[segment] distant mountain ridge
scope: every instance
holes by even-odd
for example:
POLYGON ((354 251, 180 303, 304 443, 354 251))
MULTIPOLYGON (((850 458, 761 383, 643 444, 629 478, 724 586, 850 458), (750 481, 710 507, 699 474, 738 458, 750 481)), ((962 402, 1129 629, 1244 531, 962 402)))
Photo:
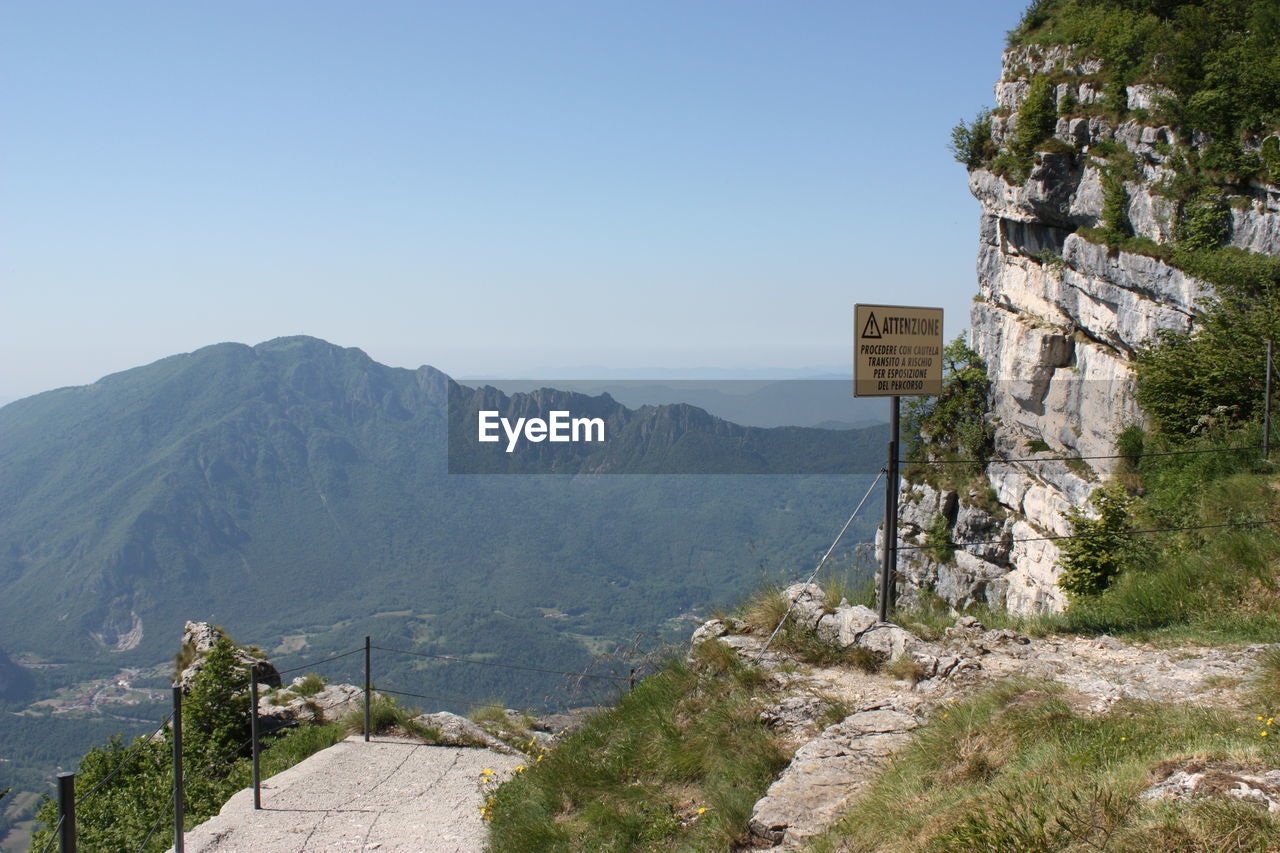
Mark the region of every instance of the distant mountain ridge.
POLYGON ((475 390, 449 380, 449 471, 457 473, 678 474, 806 474, 869 473, 878 464, 873 455, 881 430, 824 430, 806 427, 745 427, 714 416, 698 407, 682 403, 627 408, 606 393, 594 396, 548 388, 507 395, 489 385, 475 390), (547 419, 553 410, 600 421, 604 440, 557 443, 520 441, 514 450, 502 431, 498 442, 482 443, 476 437, 480 411, 494 412, 512 425, 529 418, 547 419))

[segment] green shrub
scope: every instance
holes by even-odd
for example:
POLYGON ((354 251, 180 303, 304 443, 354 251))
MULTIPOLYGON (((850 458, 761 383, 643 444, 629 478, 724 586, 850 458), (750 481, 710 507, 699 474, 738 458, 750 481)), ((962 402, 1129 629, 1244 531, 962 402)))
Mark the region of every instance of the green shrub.
POLYGON ((992 127, 990 110, 983 109, 973 121, 967 124, 962 121, 952 129, 949 148, 956 161, 964 165, 971 170, 987 164, 996 153, 997 148, 992 138, 992 127))
MULTIPOLYGON (((216 814, 228 798, 246 785, 249 778, 249 706, 247 673, 236 658, 235 645, 224 635, 207 654, 183 702, 183 754, 187 826, 193 826, 216 814)), ((127 744, 118 736, 88 752, 77 767, 77 787, 83 792, 95 787, 114 771, 113 778, 92 797, 84 799, 77 807, 77 831, 80 847, 87 850, 136 850, 156 821, 164 822, 172 779, 172 731, 167 728, 153 739, 145 736, 127 744)), ((339 727, 306 727, 263 741, 263 771, 268 776, 341 739, 339 727)), ((34 836, 35 849, 42 849, 57 823, 57 804, 47 799, 36 816, 42 827, 34 836)), ((144 850, 158 852, 169 846, 169 833, 153 832, 144 850)), ((195 654, 179 653, 189 665, 195 654)))
POLYGON ((1229 209, 1223 194, 1210 188, 1200 191, 1193 199, 1183 205, 1177 228, 1177 236, 1182 247, 1192 251, 1215 249, 1226 239, 1231 220, 1229 209))
POLYGON ((1037 75, 1032 79, 1026 96, 1019 106, 1014 129, 1009 144, 1010 151, 1017 157, 1028 158, 1037 150, 1037 146, 1053 134, 1057 120, 1057 107, 1053 85, 1046 75, 1037 75))
POLYGON ((989 385, 984 361, 966 344, 961 334, 947 345, 943 353, 943 394, 932 397, 916 397, 906 404, 903 420, 903 457, 910 462, 928 459, 970 459, 978 461, 966 464, 908 466, 904 476, 915 482, 932 477, 936 484, 956 488, 980 476, 984 465, 991 452, 994 432, 987 420, 989 385))
POLYGON ((1137 400, 1162 435, 1184 441, 1205 431, 1216 417, 1240 422, 1255 418, 1260 414, 1265 378, 1265 341, 1280 341, 1280 260, 1255 255, 1232 248, 1199 251, 1177 250, 1181 267, 1216 284, 1219 295, 1206 301, 1195 332, 1189 333, 1163 329, 1136 355, 1137 400))
POLYGON ((956 549, 955 545, 951 540, 952 529, 947 517, 940 513, 935 515, 930 524, 924 531, 924 542, 923 553, 932 561, 941 564, 947 564, 953 562, 956 549))
POLYGON ((308 673, 299 683, 294 689, 301 697, 313 697, 322 691, 325 687, 327 683, 327 679, 315 673, 308 673))
POLYGON ((1115 487, 1095 490, 1090 502, 1097 512, 1095 519, 1076 507, 1069 508, 1065 515, 1072 528, 1073 538, 1060 540, 1062 573, 1057 584, 1073 599, 1098 595, 1107 588, 1115 577, 1136 560, 1138 547, 1130 534, 1130 508, 1134 500, 1115 487))
MULTIPOLYGON (((399 704, 395 697, 380 694, 375 691, 371 695, 369 706, 369 724, 370 734, 385 734, 400 730, 407 730, 413 712, 399 704)), ((363 733, 365 720, 363 706, 350 709, 341 722, 349 733, 363 733)))
POLYGON ((1104 196, 1102 212, 1102 229, 1111 243, 1134 235, 1128 212, 1130 198, 1122 178, 1115 169, 1104 169, 1102 175, 1102 184, 1104 196))

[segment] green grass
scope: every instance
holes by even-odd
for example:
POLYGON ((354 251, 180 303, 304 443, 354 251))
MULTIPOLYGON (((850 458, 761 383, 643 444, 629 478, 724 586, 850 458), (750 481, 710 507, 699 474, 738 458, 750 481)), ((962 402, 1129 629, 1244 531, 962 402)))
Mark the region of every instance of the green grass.
POLYGON ((491 816, 490 849, 495 853, 528 853, 532 851, 648 851, 667 850, 728 851, 744 836, 752 806, 787 761, 776 736, 757 718, 764 701, 762 676, 714 639, 699 646, 700 665, 696 669, 675 661, 641 683, 614 707, 593 717, 584 728, 496 791, 488 806, 491 816))
POLYGON ((935 853, 942 851, 1173 851, 1264 850, 1280 843, 1280 821, 1259 808, 1214 798, 1180 806, 1138 800, 1161 762, 1191 758, 1223 759, 1275 766, 1280 754, 1272 735, 1264 738, 1260 732, 1275 730, 1249 713, 1134 702, 1121 703, 1105 715, 1091 715, 1079 709, 1074 697, 1053 684, 1005 683, 968 700, 940 710, 850 811, 810 848, 817 853, 840 851, 935 853))
MULTIPOLYGON (((405 734, 419 738, 427 742, 437 742, 441 736, 438 729, 412 719, 420 713, 419 709, 406 707, 399 704, 394 697, 374 693, 370 702, 369 722, 371 735, 405 734)), ((339 725, 349 733, 362 733, 364 726, 364 710, 361 706, 352 709, 345 715, 339 725)))
MULTIPOLYGON (((262 775, 265 779, 293 766, 315 753, 341 742, 349 734, 342 724, 333 723, 322 725, 308 725, 291 729, 265 744, 260 758, 262 775)), ((243 761, 231 777, 242 786, 251 785, 251 765, 243 761)))
POLYGON ((308 673, 304 677, 294 689, 300 696, 307 697, 313 697, 324 689, 327 683, 327 679, 315 673, 308 673))

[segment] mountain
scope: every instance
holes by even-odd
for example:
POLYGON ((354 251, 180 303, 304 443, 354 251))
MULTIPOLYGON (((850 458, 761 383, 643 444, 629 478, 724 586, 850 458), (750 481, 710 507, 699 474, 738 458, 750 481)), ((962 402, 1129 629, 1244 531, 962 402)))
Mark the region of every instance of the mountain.
MULTIPOLYGON (((240 640, 273 648, 283 665, 351 647, 368 634, 388 645, 456 654, 481 654, 526 665, 573 670, 641 631, 652 637, 692 608, 735 598, 765 575, 793 574, 816 561, 865 488, 865 476, 459 476, 448 474, 449 390, 467 407, 487 397, 499 409, 595 405, 627 425, 607 464, 615 472, 654 470, 648 463, 704 454, 730 460, 721 470, 795 471, 812 459, 845 471, 854 456, 883 453, 884 430, 746 430, 687 406, 627 409, 604 397, 580 398, 551 391, 507 397, 494 389, 466 389, 430 367, 408 370, 377 364, 360 351, 297 336, 252 346, 220 344, 106 377, 92 385, 47 392, 0 408, 0 647, 109 667, 167 659, 187 618, 218 622, 240 640)), ((512 701, 544 702, 556 678, 387 661, 382 671, 417 689, 473 700, 514 693, 512 701)), ((869 538, 875 511, 870 508, 848 538, 850 544, 869 538)), ((600 456, 554 470, 565 475, 600 469, 600 456)))

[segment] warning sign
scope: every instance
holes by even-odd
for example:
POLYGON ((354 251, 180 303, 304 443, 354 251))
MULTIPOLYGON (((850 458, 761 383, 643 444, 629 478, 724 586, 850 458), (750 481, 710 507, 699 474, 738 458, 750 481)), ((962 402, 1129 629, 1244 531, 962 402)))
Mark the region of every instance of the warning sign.
POLYGON ((943 309, 935 308, 859 304, 855 306, 854 329, 854 396, 908 396, 941 394, 942 387, 943 309))

